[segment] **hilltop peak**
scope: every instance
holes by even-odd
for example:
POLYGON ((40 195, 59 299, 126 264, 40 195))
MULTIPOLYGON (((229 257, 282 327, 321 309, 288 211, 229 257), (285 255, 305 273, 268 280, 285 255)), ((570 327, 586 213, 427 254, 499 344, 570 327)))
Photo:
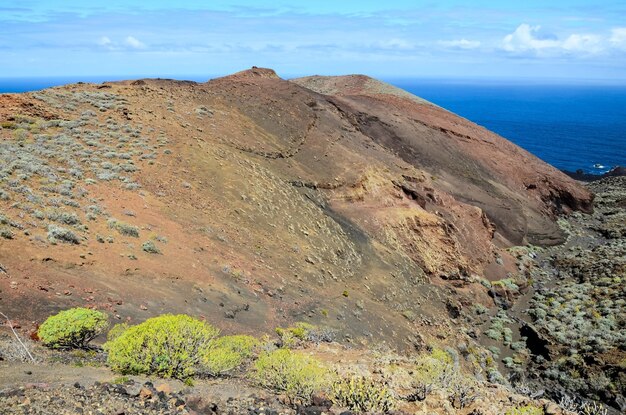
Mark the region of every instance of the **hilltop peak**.
POLYGON ((244 79, 253 78, 276 79, 281 79, 273 69, 269 68, 264 68, 253 66, 252 68, 234 73, 223 78, 232 79, 244 79))

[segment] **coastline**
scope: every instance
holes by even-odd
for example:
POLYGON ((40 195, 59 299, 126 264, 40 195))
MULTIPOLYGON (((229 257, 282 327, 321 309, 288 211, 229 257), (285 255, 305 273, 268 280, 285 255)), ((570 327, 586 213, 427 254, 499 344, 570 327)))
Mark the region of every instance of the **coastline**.
POLYGON ((626 176, 626 167, 622 166, 616 166, 607 172, 602 174, 587 173, 580 169, 574 172, 566 170, 560 170, 564 173, 570 177, 576 180, 586 182, 592 182, 600 180, 605 178, 614 177, 626 176))

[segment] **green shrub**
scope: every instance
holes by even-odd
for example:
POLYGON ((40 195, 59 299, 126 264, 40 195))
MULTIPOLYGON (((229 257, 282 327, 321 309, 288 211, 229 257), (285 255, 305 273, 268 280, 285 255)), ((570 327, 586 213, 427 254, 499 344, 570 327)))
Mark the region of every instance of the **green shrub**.
POLYGON ((47 211, 47 219, 67 225, 75 225, 80 224, 80 220, 76 214, 72 212, 65 212, 57 210, 47 211))
POLYGON ((332 342, 335 337, 335 332, 331 329, 327 327, 320 327, 304 322, 297 322, 293 327, 283 328, 276 328, 275 330, 280 338, 283 347, 290 348, 297 346, 298 343, 302 341, 308 341, 316 343, 327 342, 332 342))
POLYGON ((112 218, 108 220, 108 224, 109 228, 117 230, 122 235, 134 237, 139 238, 139 228, 121 221, 112 218))
POLYGON ((348 408, 353 411, 362 412, 386 413, 393 409, 395 402, 393 395, 387 385, 364 377, 351 377, 337 380, 332 384, 331 391, 331 396, 334 403, 339 406, 348 408))
POLYGON ((414 397, 417 400, 423 400, 435 389, 444 389, 449 385, 454 375, 454 367, 452 357, 447 353, 440 349, 433 349, 431 353, 420 356, 417 360, 413 379, 415 388, 414 397))
POLYGON ((108 342, 112 341, 116 339, 125 331, 131 326, 127 325, 129 324, 124 322, 125 323, 120 323, 116 324, 108 331, 107 336, 107 340, 108 342))
POLYGON ((147 241, 142 244, 142 250, 148 253, 156 254, 160 254, 161 253, 159 249, 156 246, 153 241, 147 241))
POLYGON ((302 322, 297 322, 293 327, 283 328, 279 327, 275 329, 275 330, 281 341, 282 347, 287 348, 292 348, 297 346, 299 342, 307 340, 307 335, 315 326, 308 323, 302 322))
POLYGON ((294 327, 286 329, 288 330, 296 337, 301 340, 306 340, 306 338, 309 332, 315 329, 315 326, 311 324, 303 322, 297 322, 294 327))
POLYGON ((29 134, 27 130, 20 128, 19 128, 14 131, 13 135, 16 140, 21 141, 26 140, 29 136, 29 134))
POLYGON ((525 406, 513 408, 508 410, 505 414, 506 415, 543 415, 544 412, 542 408, 532 405, 525 405, 525 406))
POLYGON ((38 335, 44 345, 54 348, 84 348, 92 340, 106 329, 108 325, 108 316, 102 312, 85 308, 75 308, 63 311, 53 316, 48 317, 44 323, 38 328, 38 335))
POLYGON ((295 348, 301 341, 290 331, 286 329, 280 328, 276 328, 276 331, 279 336, 280 340, 280 347, 288 349, 295 348))
POLYGON ((293 404, 296 400, 300 400, 304 403, 310 402, 313 393, 328 389, 330 385, 330 373, 318 360, 287 349, 279 349, 272 352, 264 352, 255 363, 253 377, 261 386, 280 392, 284 392, 293 404))
POLYGON ((5 239, 13 239, 14 237, 13 233, 8 229, 4 228, 0 228, 0 237, 1 237, 5 239))
POLYGON ((463 376, 460 372, 456 372, 452 377, 447 387, 448 397, 454 408, 459 409, 464 408, 471 404, 478 396, 478 388, 476 382, 473 378, 463 376))
POLYGON ((221 337, 213 341, 202 357, 201 364, 204 369, 209 375, 216 376, 230 372, 238 368, 243 364, 245 360, 251 357, 254 351, 259 345, 259 341, 252 336, 240 335, 221 337))
POLYGON ((111 383, 115 385, 123 385, 129 383, 129 382, 131 379, 125 376, 120 376, 122 377, 115 378, 111 383))
POLYGON ((79 244, 80 242, 78 237, 71 231, 65 228, 61 227, 52 224, 48 224, 48 231, 47 236, 50 241, 54 243, 58 242, 58 241, 66 243, 75 244, 79 244))
POLYGON ((147 320, 139 325, 130 327, 124 331, 115 339, 105 344, 108 354, 108 364, 114 370, 124 374, 153 374, 163 377, 172 377, 180 379, 185 379, 194 375, 199 364, 203 353, 218 334, 219 330, 206 323, 186 315, 164 315, 147 320))

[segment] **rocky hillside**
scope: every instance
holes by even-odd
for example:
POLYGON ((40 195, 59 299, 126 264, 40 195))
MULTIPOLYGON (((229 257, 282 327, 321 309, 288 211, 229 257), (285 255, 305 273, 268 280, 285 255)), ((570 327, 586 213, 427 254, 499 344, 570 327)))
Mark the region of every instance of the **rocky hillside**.
POLYGON ((104 310, 114 319, 135 322, 169 311, 203 317, 224 331, 260 335, 299 320, 335 329, 341 342, 365 347, 385 345, 397 351, 423 350, 433 342, 456 344, 474 342, 473 319, 463 330, 458 329, 478 307, 494 308, 494 286, 519 272, 519 258, 509 247, 528 244, 548 246, 564 242, 566 235, 556 221, 558 215, 593 211, 593 194, 567 176, 499 136, 422 99, 366 76, 318 77, 284 80, 268 69, 253 69, 203 83, 155 79, 97 84, 74 84, 31 93, 0 95, 0 308, 25 332, 32 331, 48 314, 77 305, 104 310))
POLYGON ((0 98, 0 164, 2 227, 0 258, 4 271, 1 303, 24 321, 36 321, 56 309, 86 302, 122 317, 141 318, 157 312, 176 310, 216 317, 220 322, 252 331, 274 327, 286 320, 327 320, 353 338, 404 342, 419 322, 407 320, 402 314, 418 315, 423 321, 448 320, 441 312, 450 286, 456 286, 454 301, 468 304, 488 300, 484 288, 473 281, 474 275, 500 279, 511 262, 502 248, 522 243, 555 244, 564 238, 554 221, 557 214, 591 210, 592 194, 550 166, 502 138, 436 106, 380 82, 361 76, 283 80, 269 69, 253 69, 203 83, 160 80, 72 85, 0 98))

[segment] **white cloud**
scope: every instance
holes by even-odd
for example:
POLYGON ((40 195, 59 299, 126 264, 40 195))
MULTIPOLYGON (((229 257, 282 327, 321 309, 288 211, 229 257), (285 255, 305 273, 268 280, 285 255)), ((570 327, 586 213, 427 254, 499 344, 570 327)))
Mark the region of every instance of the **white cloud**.
MULTIPOLYGON (((608 48, 606 37, 596 34, 571 34, 563 40, 561 40, 554 36, 542 36, 540 31, 542 26, 534 26, 524 23, 517 27, 514 32, 505 36, 502 42, 502 49, 510 53, 520 55, 533 55, 543 57, 549 56, 570 55, 586 56, 599 54, 605 52, 608 48)), ((617 32, 617 37, 621 34, 617 32)))
POLYGON ((458 49, 468 50, 475 49, 481 46, 481 41, 476 41, 468 40, 463 38, 464 39, 444 41, 442 40, 437 43, 447 48, 458 49))
POLYGON ((414 48, 414 44, 404 39, 397 38, 393 38, 393 39, 382 41, 377 42, 375 46, 382 49, 399 50, 409 50, 414 48))
POLYGON ((146 45, 142 42, 136 38, 132 36, 128 36, 121 42, 112 39, 107 36, 102 36, 97 42, 98 45, 108 50, 113 51, 120 51, 134 49, 145 49, 146 45))
POLYGON ((104 36, 98 40, 98 45, 105 47, 110 47, 112 44, 111 38, 104 36))
POLYGON ((505 36, 503 43, 503 49, 509 52, 516 52, 539 51, 546 49, 555 48, 559 46, 559 42, 557 40, 549 39, 543 39, 537 36, 541 26, 530 26, 529 24, 523 23, 512 33, 505 36))
POLYGON ((585 53, 593 54, 598 53, 603 51, 604 47, 601 36, 595 35, 585 35, 573 34, 563 41, 561 45, 562 49, 568 51, 577 52, 577 51, 585 53))
POLYGON ((125 45, 134 49, 143 49, 147 46, 145 44, 136 38, 132 36, 127 36, 124 42, 125 45))
POLYGON ((618 28, 614 28, 611 32, 611 36, 609 40, 612 46, 619 49, 626 49, 626 27, 620 27, 618 28))

